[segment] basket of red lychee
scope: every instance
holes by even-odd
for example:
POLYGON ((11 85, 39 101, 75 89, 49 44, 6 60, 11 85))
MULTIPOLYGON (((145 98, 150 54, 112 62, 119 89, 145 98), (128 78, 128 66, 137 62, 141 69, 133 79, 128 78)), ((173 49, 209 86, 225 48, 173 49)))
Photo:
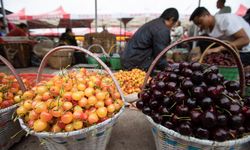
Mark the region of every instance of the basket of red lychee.
MULTIPOLYGON (((239 75, 237 66, 235 60, 235 59, 229 51, 227 50, 222 51, 214 53, 209 53, 210 48, 211 48, 215 45, 217 46, 215 42, 211 44, 204 50, 204 51, 201 56, 199 62, 205 64, 212 65, 216 65, 218 68, 220 73, 223 75, 225 79, 230 80, 238 80, 239 78, 238 74, 239 75)), ((237 50, 238 51, 236 47, 232 47, 232 49, 234 49, 238 54, 237 50)))
POLYGON ((43 144, 45 148, 55 150, 76 150, 81 149, 100 150, 105 149, 110 137, 113 125, 115 124, 118 118, 124 110, 124 97, 117 81, 111 71, 100 59, 90 52, 81 48, 73 46, 60 46, 52 50, 45 55, 38 70, 38 75, 36 80, 37 84, 32 89, 25 92, 26 94, 16 111, 22 128, 28 133, 37 137, 43 144), (53 77, 47 81, 40 82, 41 74, 49 56, 55 52, 65 49, 71 49, 80 51, 85 53, 97 60, 102 65, 105 70, 99 71, 89 71, 84 68, 80 68, 72 70, 67 70, 53 77))
POLYGON ((17 107, 17 103, 21 102, 19 98, 25 90, 25 86, 21 79, 17 74, 14 68, 11 64, 10 62, 0 55, 0 59, 8 68, 11 71, 12 75, 5 73, 1 72, 0 75, 0 149, 5 150, 9 149, 13 144, 19 141, 24 134, 24 132, 20 132, 21 128, 18 122, 15 122, 11 119, 13 119, 13 114, 15 111, 17 107))
POLYGON ((218 67, 214 65, 210 66, 205 66, 197 62, 188 63, 186 62, 182 62, 178 65, 165 67, 165 70, 160 72, 149 81, 147 82, 148 77, 153 69, 155 64, 163 54, 173 47, 182 42, 198 40, 207 40, 218 43, 230 49, 230 46, 223 42, 214 38, 202 37, 193 37, 191 38, 185 39, 169 46, 162 51, 153 62, 148 71, 147 74, 142 91, 139 94, 139 101, 137 101, 136 106, 139 109, 146 115, 151 125, 157 149, 177 149, 181 150, 196 149, 241 149, 246 147, 246 143, 250 141, 250 98, 243 98, 241 94, 244 94, 244 76, 243 67, 236 52, 232 50, 231 52, 240 71, 239 72, 240 81, 231 81, 224 79, 223 75, 218 72, 218 67))

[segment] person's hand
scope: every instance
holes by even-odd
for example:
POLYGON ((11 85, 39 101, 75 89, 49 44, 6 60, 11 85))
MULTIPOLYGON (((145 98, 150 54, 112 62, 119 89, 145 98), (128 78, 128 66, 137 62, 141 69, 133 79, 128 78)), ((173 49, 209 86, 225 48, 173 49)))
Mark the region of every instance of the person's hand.
POLYGON ((219 45, 219 47, 212 48, 208 50, 207 50, 206 54, 217 53, 222 51, 222 49, 219 45))

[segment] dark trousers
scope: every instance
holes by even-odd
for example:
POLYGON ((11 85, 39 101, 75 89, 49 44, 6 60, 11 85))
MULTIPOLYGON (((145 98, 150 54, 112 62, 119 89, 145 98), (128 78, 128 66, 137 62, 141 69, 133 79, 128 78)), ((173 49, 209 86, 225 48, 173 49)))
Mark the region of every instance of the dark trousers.
POLYGON ((243 66, 246 66, 250 65, 250 52, 240 52, 240 56, 243 66))

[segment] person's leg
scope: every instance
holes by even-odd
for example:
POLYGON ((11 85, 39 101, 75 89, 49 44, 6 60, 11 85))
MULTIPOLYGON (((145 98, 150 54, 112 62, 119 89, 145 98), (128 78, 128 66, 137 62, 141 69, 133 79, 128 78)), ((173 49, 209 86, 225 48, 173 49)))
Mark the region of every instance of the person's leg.
POLYGON ((240 52, 240 56, 243 66, 249 66, 250 64, 250 52, 240 52))

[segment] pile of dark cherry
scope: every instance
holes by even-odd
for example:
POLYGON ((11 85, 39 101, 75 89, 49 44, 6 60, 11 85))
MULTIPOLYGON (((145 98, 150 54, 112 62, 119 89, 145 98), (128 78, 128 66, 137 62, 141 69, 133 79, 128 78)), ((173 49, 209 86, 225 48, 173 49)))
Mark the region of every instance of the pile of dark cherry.
POLYGON ((232 57, 232 55, 227 51, 222 51, 224 52, 216 53, 212 53, 208 55, 205 56, 203 62, 206 64, 216 65, 227 66, 234 66, 236 65, 234 57, 232 57))
POLYGON ((183 135, 192 136, 201 139, 206 139, 218 141, 224 141, 232 139, 240 138, 250 131, 250 98, 240 98, 238 94, 239 90, 239 83, 235 81, 226 81, 221 74, 218 73, 218 68, 215 66, 211 66, 204 68, 198 62, 190 63, 184 62, 174 67, 168 67, 163 71, 159 73, 149 81, 145 88, 139 95, 140 100, 136 104, 137 108, 141 110, 145 114, 151 117, 156 122, 168 128, 176 131, 183 135))

